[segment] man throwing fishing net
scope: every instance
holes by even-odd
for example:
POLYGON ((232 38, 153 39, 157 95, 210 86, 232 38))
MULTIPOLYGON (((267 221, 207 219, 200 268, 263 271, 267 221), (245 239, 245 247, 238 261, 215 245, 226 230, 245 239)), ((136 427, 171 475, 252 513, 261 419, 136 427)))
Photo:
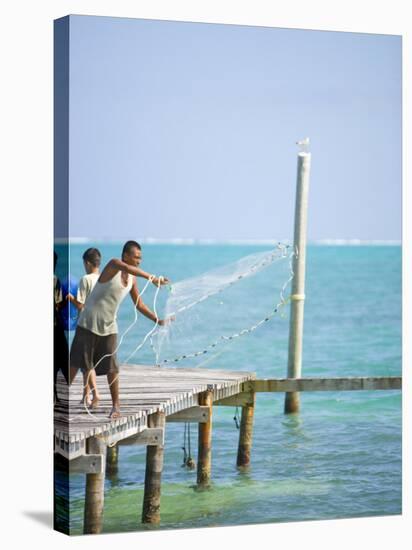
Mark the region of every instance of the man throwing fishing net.
MULTIPOLYGON (((149 279, 157 286, 169 284, 169 280, 164 277, 157 277, 150 275, 139 268, 142 257, 141 247, 136 241, 127 241, 123 248, 121 259, 111 259, 102 271, 98 280, 83 309, 80 314, 70 353, 70 385, 74 379, 79 369, 88 375, 94 370, 96 375, 107 375, 112 401, 112 409, 109 416, 114 419, 120 417, 119 380, 119 367, 116 355, 118 327, 116 321, 118 309, 125 296, 129 293, 138 311, 162 327, 167 321, 159 319, 143 302, 139 294, 136 280, 137 276, 149 279)), ((95 409, 98 405, 99 398, 94 394, 91 407, 95 409)))

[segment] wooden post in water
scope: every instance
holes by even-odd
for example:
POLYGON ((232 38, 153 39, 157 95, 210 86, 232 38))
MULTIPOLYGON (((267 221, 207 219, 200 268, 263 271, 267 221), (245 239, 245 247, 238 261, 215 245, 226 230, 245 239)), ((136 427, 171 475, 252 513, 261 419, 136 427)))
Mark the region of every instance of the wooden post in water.
MULTIPOLYGON (((301 378, 304 310, 305 288, 306 237, 307 231, 307 212, 311 154, 302 151, 298 153, 296 198, 295 209, 294 240, 295 255, 293 259, 293 269, 294 275, 292 283, 291 306, 287 374, 288 378, 301 378)), ((288 392, 285 396, 284 413, 297 413, 300 408, 300 394, 296 392, 288 392)))
MULTIPOLYGON (((146 452, 146 464, 145 481, 143 505, 142 516, 142 523, 156 524, 160 522, 161 479, 163 467, 164 453, 164 444, 159 445, 148 445, 146 452)), ((148 428, 165 428, 165 415, 162 411, 148 416, 148 428)))
POLYGON ((211 475, 211 450, 212 428, 212 415, 213 393, 211 389, 208 390, 199 394, 198 402, 200 406, 206 406, 210 408, 210 413, 208 422, 203 423, 199 423, 198 432, 198 453, 197 476, 197 487, 200 489, 205 489, 209 487, 211 475))
POLYGON ((98 474, 86 474, 86 489, 84 515, 84 534, 98 534, 101 532, 103 523, 104 497, 105 467, 106 445, 102 439, 98 437, 92 437, 87 440, 87 454, 100 454, 103 458, 103 472, 98 474))
POLYGON ((107 477, 115 478, 118 473, 118 464, 119 448, 117 444, 107 447, 106 466, 106 471, 107 477))
POLYGON ((240 427, 237 460, 237 467, 242 468, 247 468, 250 464, 250 458, 252 445, 253 427, 255 400, 255 393, 252 391, 252 398, 250 402, 242 406, 242 411, 240 427))

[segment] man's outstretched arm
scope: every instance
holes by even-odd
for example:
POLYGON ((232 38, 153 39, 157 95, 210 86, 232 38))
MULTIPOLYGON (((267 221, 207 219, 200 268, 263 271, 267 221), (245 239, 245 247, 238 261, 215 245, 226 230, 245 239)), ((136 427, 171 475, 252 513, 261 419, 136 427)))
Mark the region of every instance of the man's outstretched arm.
POLYGON ((109 263, 110 267, 114 268, 118 270, 126 272, 132 275, 140 277, 148 280, 152 277, 152 283, 157 286, 165 285, 171 283, 167 277, 157 277, 146 272, 139 267, 135 267, 128 264, 119 259, 112 259, 109 263))

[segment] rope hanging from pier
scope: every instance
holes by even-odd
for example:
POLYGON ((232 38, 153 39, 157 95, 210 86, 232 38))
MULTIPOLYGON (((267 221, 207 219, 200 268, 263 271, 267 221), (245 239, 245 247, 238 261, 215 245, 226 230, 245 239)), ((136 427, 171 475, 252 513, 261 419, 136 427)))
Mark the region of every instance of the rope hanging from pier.
POLYGON ((236 406, 235 413, 233 419, 235 423, 237 429, 239 430, 240 428, 240 419, 239 410, 238 406, 236 406))
POLYGON ((183 460, 182 467, 185 467, 189 469, 193 469, 197 466, 191 454, 191 440, 190 427, 190 423, 185 422, 184 426, 183 447, 182 445, 183 455, 183 460))

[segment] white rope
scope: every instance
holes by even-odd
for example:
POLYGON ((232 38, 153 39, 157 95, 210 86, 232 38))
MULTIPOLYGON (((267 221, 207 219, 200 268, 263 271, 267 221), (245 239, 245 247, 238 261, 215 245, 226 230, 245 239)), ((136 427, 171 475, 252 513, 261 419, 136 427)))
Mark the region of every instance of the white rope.
POLYGON ((156 329, 159 321, 156 308, 157 299, 160 288, 160 285, 158 285, 154 298, 153 305, 153 310, 156 317, 156 321, 154 326, 152 328, 145 336, 142 341, 132 352, 127 358, 125 361, 126 365, 127 364, 130 358, 134 356, 143 346, 147 340, 153 333, 156 329))

